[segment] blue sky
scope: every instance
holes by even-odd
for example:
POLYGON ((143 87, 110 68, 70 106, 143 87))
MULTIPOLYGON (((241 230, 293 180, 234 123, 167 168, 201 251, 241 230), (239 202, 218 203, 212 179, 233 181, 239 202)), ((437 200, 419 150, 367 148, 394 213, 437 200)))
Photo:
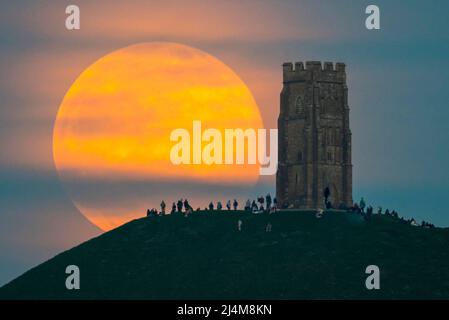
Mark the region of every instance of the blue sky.
MULTIPOLYGON (((259 106, 266 128, 276 127, 281 81, 281 64, 286 61, 322 60, 347 63, 347 67, 353 141, 353 170, 354 201, 364 196, 368 203, 396 209, 403 215, 431 221, 441 226, 449 226, 449 216, 445 204, 449 190, 449 135, 448 131, 449 115, 449 21, 449 3, 445 1, 242 1, 225 2, 178 1, 75 1, 81 7, 81 31, 69 33, 64 29, 65 7, 73 1, 0 1, 0 142, 2 149, 0 156, 0 284, 10 280, 37 263, 101 232, 91 225, 75 207, 61 185, 54 168, 52 156, 52 133, 54 120, 62 97, 81 71, 106 53, 135 43, 153 41, 172 41, 196 47, 217 57, 236 71, 252 91, 259 106), (381 12, 381 30, 369 31, 364 28, 365 8, 369 4, 379 5, 381 12)), ((248 193, 274 192, 274 179, 266 179, 248 193)))

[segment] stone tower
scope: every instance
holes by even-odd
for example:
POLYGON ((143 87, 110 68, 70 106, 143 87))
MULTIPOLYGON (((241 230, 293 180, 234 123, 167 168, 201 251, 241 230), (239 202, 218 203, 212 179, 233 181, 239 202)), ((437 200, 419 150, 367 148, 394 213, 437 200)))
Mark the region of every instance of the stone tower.
POLYGON ((278 145, 279 158, 276 182, 276 189, 278 204, 281 208, 291 207, 298 208, 321 208, 325 207, 324 198, 324 189, 330 191, 329 200, 334 208, 352 205, 352 174, 351 151, 351 133, 349 125, 348 89, 346 83, 345 63, 336 63, 334 68, 333 63, 311 61, 304 64, 300 62, 283 64, 283 87, 280 97, 280 112, 278 120, 278 128, 279 132, 278 145))

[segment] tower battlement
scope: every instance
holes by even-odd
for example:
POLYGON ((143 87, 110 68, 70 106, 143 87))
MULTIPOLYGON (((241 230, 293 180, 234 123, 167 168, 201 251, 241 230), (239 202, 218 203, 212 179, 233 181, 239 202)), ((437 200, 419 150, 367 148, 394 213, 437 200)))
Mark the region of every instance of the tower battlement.
POLYGON ((323 81, 340 83, 345 82, 346 78, 345 64, 340 62, 335 63, 331 62, 311 61, 306 61, 305 63, 301 62, 295 62, 294 64, 291 62, 286 62, 282 64, 283 70, 283 82, 299 82, 316 80, 317 81, 323 81))

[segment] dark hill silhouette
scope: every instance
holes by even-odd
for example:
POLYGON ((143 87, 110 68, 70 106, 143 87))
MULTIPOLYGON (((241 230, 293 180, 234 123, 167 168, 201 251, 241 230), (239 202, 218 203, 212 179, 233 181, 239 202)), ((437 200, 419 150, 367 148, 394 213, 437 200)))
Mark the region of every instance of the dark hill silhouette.
POLYGON ((357 214, 327 213, 320 220, 310 213, 282 212, 271 215, 253 215, 246 212, 196 212, 187 218, 177 214, 169 216, 137 219, 62 253, 25 273, 0 289, 0 299, 96 299, 182 299, 263 298, 286 299, 332 299, 449 298, 449 229, 428 229, 401 224, 395 218, 374 215, 367 223, 357 214), (81 273, 81 289, 68 291, 65 287, 65 267, 72 264, 79 266, 81 273), (365 285, 365 267, 372 264, 379 265, 381 272, 380 290, 366 290, 365 285), (266 233, 265 229, 268 220, 272 225, 272 233, 266 233), (237 231, 237 219, 243 220, 242 231, 237 231))

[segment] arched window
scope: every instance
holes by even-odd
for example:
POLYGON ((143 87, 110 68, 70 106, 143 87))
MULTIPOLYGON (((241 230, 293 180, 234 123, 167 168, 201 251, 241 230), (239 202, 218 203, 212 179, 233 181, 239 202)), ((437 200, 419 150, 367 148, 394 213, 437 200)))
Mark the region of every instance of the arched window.
POLYGON ((302 97, 298 95, 295 102, 296 114, 301 116, 304 115, 304 102, 302 97))

